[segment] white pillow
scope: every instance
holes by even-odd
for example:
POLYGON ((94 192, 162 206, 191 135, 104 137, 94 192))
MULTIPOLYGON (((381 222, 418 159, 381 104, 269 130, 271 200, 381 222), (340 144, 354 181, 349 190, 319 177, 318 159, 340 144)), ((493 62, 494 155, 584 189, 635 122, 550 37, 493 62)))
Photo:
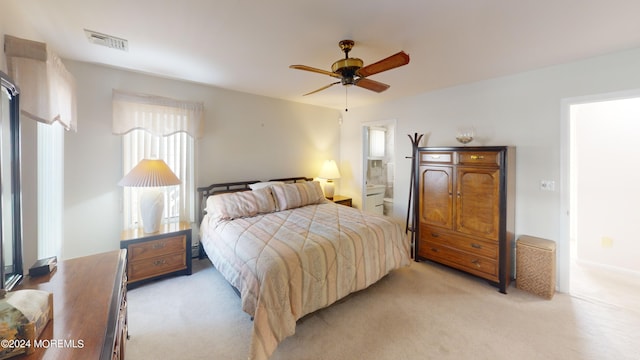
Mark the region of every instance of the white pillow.
POLYGON ((271 186, 271 185, 276 184, 284 184, 284 182, 278 181, 269 181, 265 182, 260 182, 248 185, 251 190, 256 190, 271 186))

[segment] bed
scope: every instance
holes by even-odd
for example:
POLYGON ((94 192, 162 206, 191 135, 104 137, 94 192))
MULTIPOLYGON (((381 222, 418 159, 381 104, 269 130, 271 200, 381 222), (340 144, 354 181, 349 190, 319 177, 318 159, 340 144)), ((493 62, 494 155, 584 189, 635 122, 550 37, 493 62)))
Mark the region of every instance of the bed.
POLYGON ((249 359, 259 360, 268 359, 283 339, 295 333, 296 321, 305 315, 328 306, 352 293, 368 287, 395 269, 409 265, 409 242, 399 224, 385 216, 369 214, 325 199, 319 183, 306 178, 273 179, 266 182, 252 181, 218 184, 199 189, 202 214, 200 233, 201 247, 215 267, 240 294, 243 310, 254 319, 249 359))

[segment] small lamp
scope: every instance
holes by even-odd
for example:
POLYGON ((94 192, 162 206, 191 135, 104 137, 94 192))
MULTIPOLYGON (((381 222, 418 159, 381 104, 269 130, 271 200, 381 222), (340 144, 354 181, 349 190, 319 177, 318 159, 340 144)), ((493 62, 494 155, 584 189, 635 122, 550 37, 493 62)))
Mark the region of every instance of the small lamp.
POLYGON ((142 219, 144 233, 154 233, 159 231, 161 221, 164 207, 164 196, 163 192, 152 188, 176 185, 180 185, 180 180, 163 160, 158 159, 154 160, 148 159, 143 159, 125 176, 119 181, 118 185, 130 187, 146 187, 151 189, 144 190, 140 197, 140 208, 142 219))
POLYGON ((327 181, 324 187, 325 197, 329 199, 333 199, 334 193, 334 186, 333 179, 337 179, 341 177, 337 166, 335 160, 326 160, 324 163, 319 175, 318 176, 319 178, 326 179, 327 181))

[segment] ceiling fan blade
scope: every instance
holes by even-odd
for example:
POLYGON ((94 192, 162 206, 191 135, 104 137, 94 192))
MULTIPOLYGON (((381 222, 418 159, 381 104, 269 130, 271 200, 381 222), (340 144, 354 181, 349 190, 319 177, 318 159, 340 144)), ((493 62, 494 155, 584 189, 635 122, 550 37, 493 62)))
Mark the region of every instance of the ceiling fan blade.
POLYGON ((369 90, 374 91, 379 93, 384 91, 390 87, 391 86, 377 81, 376 81, 365 78, 359 78, 355 83, 355 85, 369 90))
POLYGON ((358 70, 356 74, 362 77, 366 77, 375 74, 385 71, 408 64, 410 60, 409 55, 402 51, 397 53, 388 57, 377 62, 363 67, 358 70))
POLYGON ((311 92, 307 93, 302 96, 304 96, 316 93, 326 89, 334 85, 339 84, 342 82, 338 81, 325 86, 311 92))
POLYGON ((319 73, 338 78, 341 78, 341 75, 339 74, 324 70, 304 65, 290 65, 290 68, 295 69, 302 70, 319 73))

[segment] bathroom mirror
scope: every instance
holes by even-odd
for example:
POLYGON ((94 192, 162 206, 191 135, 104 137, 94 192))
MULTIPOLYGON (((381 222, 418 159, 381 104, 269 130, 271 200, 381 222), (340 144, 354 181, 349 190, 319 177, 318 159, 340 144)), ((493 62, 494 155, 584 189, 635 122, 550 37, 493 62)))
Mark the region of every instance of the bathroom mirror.
POLYGON ((3 281, 0 285, 0 289, 8 291, 22 279, 23 274, 22 251, 22 224, 21 199, 20 134, 19 111, 19 90, 5 73, 0 72, 1 83, 0 98, 0 262, 0 270, 3 281))
POLYGON ((385 145, 386 129, 381 127, 369 127, 369 159, 381 159, 385 157, 385 145))

